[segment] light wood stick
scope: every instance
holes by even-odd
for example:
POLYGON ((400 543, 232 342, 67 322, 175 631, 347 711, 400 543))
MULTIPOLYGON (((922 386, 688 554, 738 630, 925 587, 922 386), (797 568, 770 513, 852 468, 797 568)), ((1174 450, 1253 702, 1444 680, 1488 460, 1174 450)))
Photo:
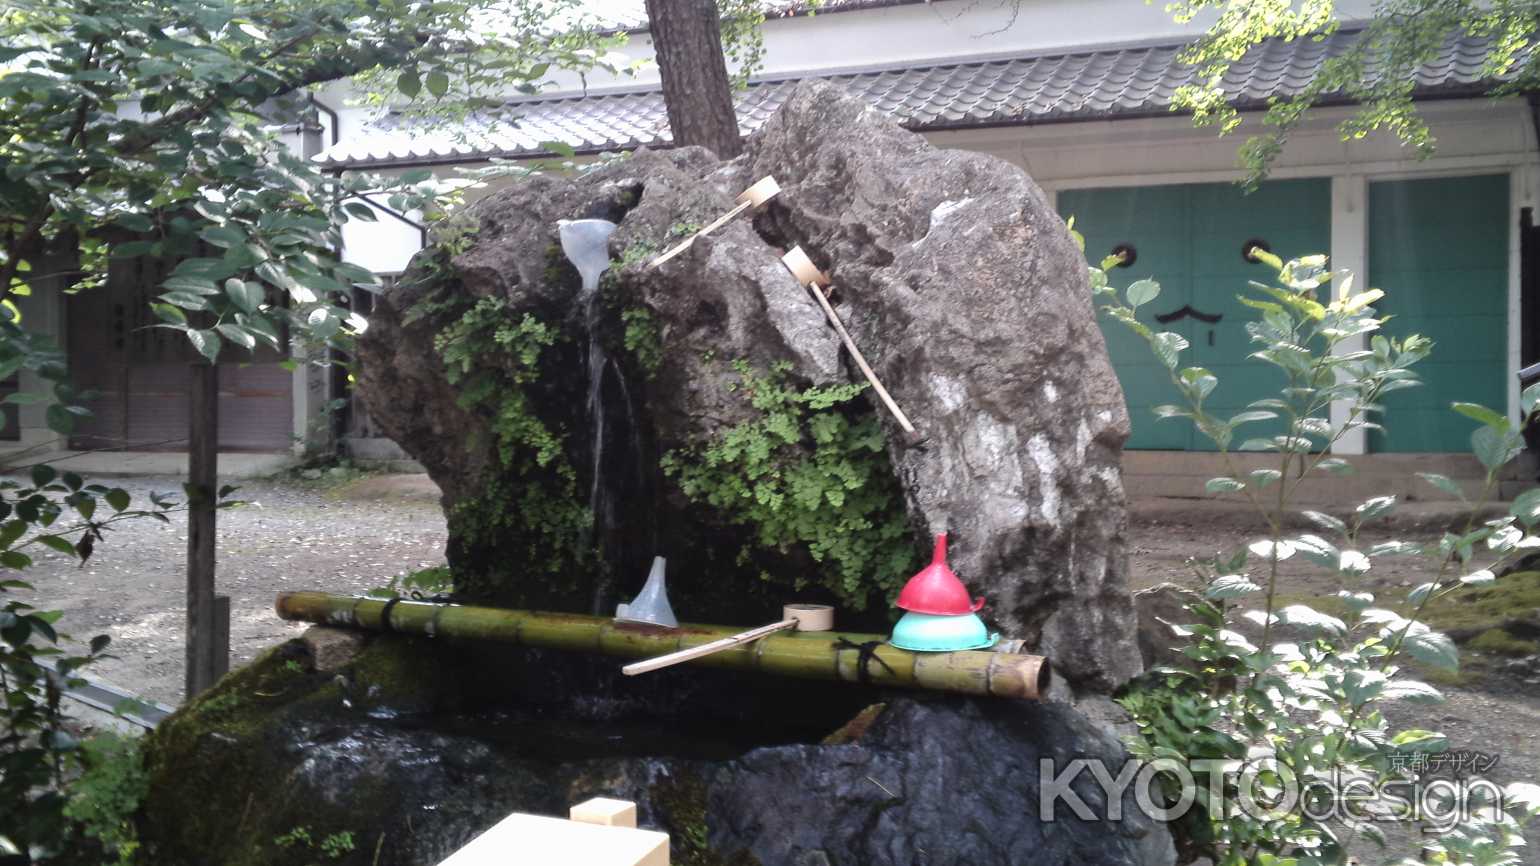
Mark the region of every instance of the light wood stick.
POLYGON ((744 201, 722 216, 658 257, 648 264, 649 269, 656 268, 685 251, 698 239, 712 232, 753 206, 753 201, 744 201))
POLYGON ((830 323, 835 329, 865 377, 904 431, 912 436, 916 434, 914 426, 880 381, 854 342, 820 287, 815 284, 808 285, 824 311, 830 323))
POLYGON ((757 640, 780 631, 791 629, 797 627, 798 619, 789 618, 779 622, 760 627, 698 646, 638 662, 622 667, 622 672, 626 675, 630 676, 652 671, 709 655, 757 640))

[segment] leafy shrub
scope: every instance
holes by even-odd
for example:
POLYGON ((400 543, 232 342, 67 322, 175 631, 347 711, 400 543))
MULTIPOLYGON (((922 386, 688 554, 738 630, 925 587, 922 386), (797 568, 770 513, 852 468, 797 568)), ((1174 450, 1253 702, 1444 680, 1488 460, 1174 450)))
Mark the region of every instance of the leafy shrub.
MULTIPOLYGON (((730 524, 752 527, 759 547, 780 552, 801 547, 816 561, 831 566, 823 584, 851 608, 864 610, 874 594, 892 598, 913 566, 915 556, 902 504, 902 496, 887 456, 881 427, 874 413, 851 404, 867 386, 850 384, 796 388, 785 380, 791 365, 781 362, 762 375, 742 360, 732 365, 741 378, 741 391, 758 413, 758 418, 731 428, 703 447, 665 455, 661 465, 690 499, 718 510, 730 524)), ((746 563, 753 551, 745 547, 739 558, 746 563)))
MULTIPOLYGON (((1416 756, 1444 751, 1448 741, 1429 729, 1394 730, 1381 710, 1386 703, 1438 702, 1439 690, 1410 676, 1415 665, 1454 671, 1459 659, 1454 642, 1425 623, 1426 611, 1462 588, 1491 584, 1508 560, 1540 545, 1540 490, 1521 495, 1505 516, 1487 521, 1477 517, 1497 489, 1500 469, 1522 451, 1522 428, 1533 419, 1540 386, 1524 391, 1521 424, 1487 407, 1456 402, 1453 408, 1476 422, 1471 448, 1485 469, 1485 483, 1461 532, 1447 532, 1431 550, 1401 541, 1366 544, 1361 531, 1395 510, 1396 497, 1379 496, 1361 503, 1347 520, 1311 510, 1302 512, 1318 531, 1294 535, 1286 522, 1301 484, 1320 474, 1353 471, 1329 450, 1348 431, 1377 426, 1383 394, 1418 385, 1414 368, 1433 348, 1424 337, 1394 339, 1376 333, 1384 321, 1371 305, 1383 295, 1377 289, 1354 294, 1349 273, 1327 271, 1324 256, 1284 262, 1258 250, 1257 257, 1277 272, 1276 285, 1257 284, 1244 302, 1258 313, 1246 327, 1256 348, 1251 357, 1278 369, 1286 382, 1276 397, 1256 401, 1234 417, 1216 417, 1204 404, 1219 382, 1209 369, 1180 366, 1185 339, 1139 322, 1136 311, 1159 295, 1158 283, 1141 279, 1120 293, 1107 283, 1108 261, 1090 273, 1103 312, 1145 338, 1167 371, 1182 402, 1154 409, 1161 419, 1184 419, 1215 444, 1229 472, 1206 483, 1209 492, 1245 501, 1266 531, 1242 550, 1198 564, 1208 601, 1188 606, 1191 622, 1173 627, 1187 639, 1185 667, 1159 669, 1120 698, 1139 728, 1130 749, 1139 759, 1172 759, 1192 769, 1197 804, 1173 825, 1186 853, 1221 864, 1346 863, 1358 838, 1384 843, 1382 802, 1354 802, 1345 780, 1381 787, 1418 781, 1416 756), (1378 559, 1429 555, 1439 563, 1436 578, 1410 591, 1407 616, 1377 605, 1373 595, 1358 589, 1378 559), (1297 557, 1335 574, 1344 587, 1331 602, 1348 615, 1340 618, 1305 604, 1282 604, 1278 594, 1279 563, 1297 557), (1304 798, 1293 811, 1234 810, 1239 794, 1234 768, 1247 762, 1262 769, 1261 786, 1276 792, 1291 778, 1303 786, 1304 798), (1231 448, 1274 454, 1276 466, 1240 472, 1231 448), (1243 427, 1271 426, 1271 435, 1244 436, 1243 427), (1335 423, 1327 419, 1334 401, 1344 407, 1335 423), (1369 336, 1367 350, 1354 345, 1369 336)), ((1494 799, 1479 788, 1443 790, 1440 807, 1464 806, 1472 817, 1422 844, 1426 863, 1517 864, 1524 823, 1540 812, 1540 787, 1518 782, 1494 799)), ((1464 499, 1458 485, 1444 476, 1420 473, 1427 483, 1464 499)))
MULTIPOLYGON (((108 530, 125 521, 145 519, 169 520, 168 515, 186 507, 167 495, 151 494, 149 508, 134 508, 128 491, 89 483, 78 475, 43 464, 30 469, 30 485, 10 480, 0 482, 0 693, 0 853, 9 848, 40 860, 57 853, 75 833, 75 820, 86 820, 85 831, 121 853, 129 841, 95 820, 103 813, 90 807, 88 799, 72 805, 67 786, 78 776, 108 764, 106 747, 85 751, 71 731, 70 718, 61 705, 65 689, 83 683, 76 671, 106 656, 110 639, 106 634, 93 637, 83 652, 67 649, 69 636, 56 631, 61 612, 41 610, 21 598, 20 593, 34 589, 28 582, 9 576, 33 565, 30 550, 44 548, 85 562, 108 530), (84 817, 71 816, 72 807, 84 817)), ((235 504, 227 498, 234 487, 220 490, 220 506, 235 504)))
POLYGON ((64 815, 78 823, 84 835, 100 844, 105 855, 111 857, 117 866, 131 866, 139 849, 138 837, 132 818, 148 791, 148 775, 142 763, 138 740, 107 733, 93 737, 82 744, 83 772, 70 786, 64 815))

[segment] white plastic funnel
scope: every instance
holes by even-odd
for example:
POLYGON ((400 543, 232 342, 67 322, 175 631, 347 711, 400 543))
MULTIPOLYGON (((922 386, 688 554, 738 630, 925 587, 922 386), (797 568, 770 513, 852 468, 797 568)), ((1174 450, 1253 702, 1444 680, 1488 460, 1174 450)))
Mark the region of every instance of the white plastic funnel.
POLYGON ((618 226, 614 222, 600 219, 583 219, 579 220, 558 220, 559 233, 562 250, 578 271, 582 279, 584 289, 590 291, 596 288, 600 278, 610 265, 608 239, 618 226))
POLYGON ((638 596, 629 604, 618 604, 615 620, 656 625, 668 628, 677 628, 678 624, 666 594, 666 582, 665 578, 666 562, 665 557, 655 556, 647 581, 638 596))

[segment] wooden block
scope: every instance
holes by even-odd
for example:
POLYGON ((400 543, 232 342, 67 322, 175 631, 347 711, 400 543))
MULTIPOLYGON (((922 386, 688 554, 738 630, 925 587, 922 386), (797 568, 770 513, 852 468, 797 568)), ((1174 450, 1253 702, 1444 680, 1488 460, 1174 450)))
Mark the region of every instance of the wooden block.
POLYGON ((506 818, 442 862, 438 866, 531 866, 551 864, 571 864, 575 866, 669 866, 669 839, 665 833, 614 826, 603 826, 550 817, 515 813, 506 818))
POLYGON ((572 806, 569 813, 570 820, 590 824, 633 828, 637 827, 637 810, 634 803, 627 801, 600 797, 572 806))

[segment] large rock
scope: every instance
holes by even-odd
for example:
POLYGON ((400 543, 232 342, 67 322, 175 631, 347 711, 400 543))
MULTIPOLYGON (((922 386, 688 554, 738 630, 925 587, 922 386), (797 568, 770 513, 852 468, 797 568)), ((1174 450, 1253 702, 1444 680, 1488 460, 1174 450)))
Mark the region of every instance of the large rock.
MULTIPOLYGON (((863 490, 891 498, 906 528, 885 582, 828 588, 850 615, 863 604, 879 613, 895 572, 917 565, 932 532, 951 532, 954 568, 991 603, 985 613, 1001 631, 1052 657, 1058 671, 1079 689, 1107 690, 1141 670, 1127 581, 1119 447, 1129 431, 1123 401, 1094 318, 1084 261, 1040 190, 1017 166, 980 154, 933 149, 833 86, 801 85, 738 159, 722 163, 699 148, 636 155, 574 176, 539 176, 491 194, 469 209, 469 227, 422 255, 402 285, 380 300, 362 346, 362 393, 379 424, 426 468, 444 491, 457 589, 467 598, 601 612, 634 592, 653 552, 668 554, 676 608, 695 620, 756 621, 795 591, 815 598, 830 562, 802 544, 761 544, 757 527, 729 520, 655 467, 663 454, 694 454, 759 415, 732 361, 761 371, 780 365, 798 386, 863 381, 813 302, 778 262, 783 248, 797 243, 833 275, 841 315, 886 385, 929 441, 910 449, 884 412, 889 467, 863 490), (476 298, 498 298, 510 326, 532 316, 555 331, 532 380, 520 385, 532 415, 560 440, 560 458, 540 465, 510 459, 498 439, 526 416, 486 402, 487 389, 448 380, 435 341, 476 298), (618 221, 609 250, 618 263, 595 308, 559 252, 556 220, 587 217, 618 221), (735 193, 769 173, 784 190, 757 218, 736 220, 660 269, 646 269, 648 253, 731 206, 735 193), (654 369, 618 346, 636 310, 655 323, 654 369), (617 360, 599 386, 603 434, 586 408, 593 338, 617 360), (596 529, 572 515, 595 515, 596 529)), ((864 412, 880 411, 868 391, 864 412)))

